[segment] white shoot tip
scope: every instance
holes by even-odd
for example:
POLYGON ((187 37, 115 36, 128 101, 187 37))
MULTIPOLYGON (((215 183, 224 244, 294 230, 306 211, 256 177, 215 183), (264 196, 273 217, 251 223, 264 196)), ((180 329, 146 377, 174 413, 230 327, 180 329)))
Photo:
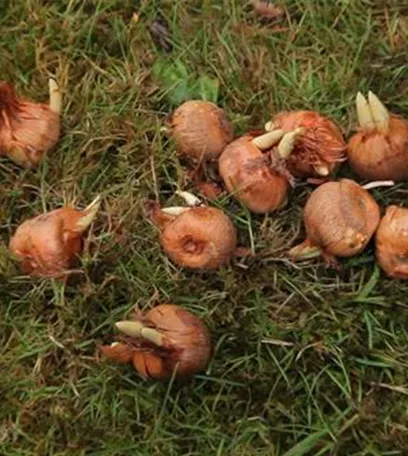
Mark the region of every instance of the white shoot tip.
POLYGON ((94 220, 99 210, 101 203, 101 198, 99 194, 85 209, 83 212, 84 214, 78 221, 76 225, 78 231, 83 232, 89 227, 94 220))
POLYGON ((189 207, 175 206, 172 207, 162 208, 161 211, 166 214, 170 215, 177 216, 190 209, 189 207))
POLYGON ((120 321, 115 324, 116 328, 122 333, 128 336, 138 338, 136 337, 141 337, 151 342, 156 345, 161 346, 163 345, 163 337, 160 332, 152 328, 146 327, 141 323, 137 321, 120 321))
POLYGON ((374 129, 375 125, 370 106, 366 99, 361 92, 358 92, 356 98, 356 108, 357 112, 358 122, 361 128, 368 129, 374 129))
POLYGON ((152 328, 146 327, 144 327, 141 331, 141 335, 144 339, 148 340, 154 344, 158 346, 162 346, 164 342, 162 334, 158 331, 152 328))
POLYGON ((134 321, 120 321, 115 323, 116 328, 122 333, 128 336, 133 337, 140 337, 141 333, 141 332, 144 327, 141 323, 134 321))
POLYGON ((202 202, 198 197, 191 193, 190 192, 177 190, 175 193, 177 195, 184 199, 185 201, 188 206, 198 206, 202 204, 202 202))
POLYGON ((261 150, 267 150, 279 142, 284 135, 285 133, 283 130, 279 129, 277 130, 271 131, 264 134, 253 139, 252 138, 252 143, 261 150))
POLYGON ((376 181, 370 182, 361 186, 366 190, 368 190, 373 189, 378 187, 391 186, 395 185, 395 182, 391 180, 387 180, 383 181, 376 181))
POLYGON ((285 159, 288 158, 292 151, 295 143, 296 139, 300 132, 296 130, 289 132, 284 135, 277 148, 278 154, 281 158, 285 159))
POLYGON ((373 92, 369 91, 368 96, 368 100, 371 110, 373 120, 375 124, 378 129, 385 132, 388 131, 390 115, 387 109, 384 105, 379 99, 373 92))
POLYGON ((54 112, 59 115, 61 113, 62 107, 62 97, 57 83, 54 79, 50 78, 49 81, 49 95, 50 101, 49 103, 50 109, 53 113, 54 112))
POLYGON ((264 129, 268 132, 270 132, 274 130, 274 125, 272 121, 269 121, 265 124, 264 129))
POLYGON ((314 166, 314 169, 315 171, 319 176, 326 177, 330 174, 330 171, 328 167, 326 166, 314 166))

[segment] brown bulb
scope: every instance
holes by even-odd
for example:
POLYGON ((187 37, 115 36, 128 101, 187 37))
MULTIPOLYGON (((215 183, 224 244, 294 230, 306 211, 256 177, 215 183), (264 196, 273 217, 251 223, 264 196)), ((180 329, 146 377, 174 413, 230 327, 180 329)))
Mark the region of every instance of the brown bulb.
POLYGON ((325 177, 331 174, 339 163, 346 159, 345 151, 346 145, 340 128, 331 120, 314 111, 291 111, 278 113, 266 126, 267 130, 277 129, 281 129, 286 132, 292 131, 298 128, 302 128, 302 133, 296 141, 293 150, 287 160, 287 167, 290 173, 297 177, 313 177, 320 176, 325 177))
POLYGON ((81 238, 94 219, 99 208, 99 196, 83 211, 76 210, 70 207, 65 207, 37 216, 22 223, 17 229, 10 241, 9 249, 18 259, 21 270, 26 274, 39 277, 61 278, 66 276, 76 257, 81 251, 82 245, 81 238))
POLYGON ((206 270, 215 269, 228 263, 234 255, 237 242, 237 235, 235 227, 227 215, 222 211, 216 208, 203 206, 193 207, 160 208, 157 204, 153 203, 153 208, 151 215, 153 222, 161 228, 160 242, 163 249, 173 262, 180 266, 193 269, 206 270))
POLYGON ((126 363, 131 362, 140 375, 156 379, 167 379, 172 377, 179 378, 187 378, 207 368, 211 354, 211 339, 209 331, 199 318, 185 309, 177 305, 165 304, 156 307, 144 314, 135 314, 133 319, 116 323, 116 327, 122 334, 117 343, 100 347, 102 353, 113 361, 120 363, 126 363))
POLYGON ((391 278, 404 279, 408 279, 408 209, 399 207, 392 205, 387 208, 384 216, 381 220, 376 235, 376 257, 379 264, 386 274, 391 278))
POLYGON ((220 155, 223 150, 233 139, 233 129, 224 111, 213 103, 207 101, 197 100, 191 100, 185 102, 175 110, 170 119, 171 132, 175 142, 177 150, 179 154, 193 161, 198 162, 216 158, 220 155))
POLYGON ((0 82, 0 154, 6 155, 18 165, 29 167, 37 165, 45 154, 55 146, 59 138, 60 126, 61 96, 57 85, 54 80, 50 80, 49 86, 50 98, 49 105, 25 100, 17 97, 12 86, 5 82, 0 82))
POLYGON ((329 182, 322 185, 312 192, 305 206, 304 213, 304 220, 307 237, 303 243, 293 248, 288 254, 294 259, 305 259, 323 255, 326 260, 330 261, 337 257, 349 257, 360 253, 365 247, 377 228, 380 218, 380 211, 376 202, 369 192, 353 181, 348 179, 342 179, 337 182, 329 182))
POLYGON ((382 180, 391 179, 395 181, 400 181, 408 178, 408 122, 401 118, 389 113, 383 104, 373 93, 369 92, 367 100, 361 93, 357 93, 356 102, 359 124, 359 131, 351 137, 348 146, 349 163, 353 170, 363 179, 376 180, 382 180))
POLYGON ((285 205, 289 184, 290 176, 286 169, 285 161, 293 148, 296 137, 300 132, 296 131, 285 134, 281 129, 257 137, 247 136, 239 138, 226 147, 219 160, 219 172, 228 191, 251 211, 255 213, 265 213, 274 211, 285 205))

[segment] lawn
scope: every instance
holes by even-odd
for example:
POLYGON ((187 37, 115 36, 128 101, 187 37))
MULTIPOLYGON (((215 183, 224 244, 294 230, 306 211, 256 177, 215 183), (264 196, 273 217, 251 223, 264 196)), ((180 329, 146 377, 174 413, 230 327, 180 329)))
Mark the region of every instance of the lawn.
MULTIPOLYGON (((166 455, 297 456, 306 455, 383 456, 408 455, 408 283, 387 279, 375 265, 372 243, 361 256, 341 261, 339 270, 329 269, 319 260, 294 264, 287 259, 287 250, 304 236, 301 213, 312 186, 299 181, 283 211, 267 216, 252 215, 225 194, 213 203, 228 213, 239 230, 240 244, 254 249, 257 255, 211 273, 193 273, 174 266, 162 253, 155 228, 144 218, 143 201, 147 198, 167 202, 178 188, 191 189, 172 142, 162 131, 167 115, 185 98, 213 99, 229 114, 236 136, 262 127, 272 114, 284 109, 314 109, 337 120, 348 138, 356 122, 354 100, 357 92, 373 90, 391 110, 408 118, 408 7, 406 1, 286 1, 284 15, 269 23, 257 15, 249 2, 237 0, 168 1, 72 0, 0 1, 0 48, 1 78, 14 83, 18 92, 39 102, 48 100, 47 78, 55 75, 64 94, 63 131, 58 146, 36 170, 22 170, 3 157, 0 161, 0 243, 5 246, 19 223, 25 219, 73 201, 82 208, 100 193, 103 208, 87 237, 80 270, 68 284, 23 277, 2 250, 0 280, 0 455, 11 456, 119 456, 166 455), (141 379, 130 366, 117 366, 101 358, 97 346, 115 334, 113 324, 135 307, 147 309, 159 303, 176 303, 199 315, 211 330, 215 352, 208 370, 187 382, 157 382, 141 379)), ((371 191, 382 207, 392 203, 407 205, 408 183, 371 191)), ((352 176, 346 165, 336 176, 352 176)))

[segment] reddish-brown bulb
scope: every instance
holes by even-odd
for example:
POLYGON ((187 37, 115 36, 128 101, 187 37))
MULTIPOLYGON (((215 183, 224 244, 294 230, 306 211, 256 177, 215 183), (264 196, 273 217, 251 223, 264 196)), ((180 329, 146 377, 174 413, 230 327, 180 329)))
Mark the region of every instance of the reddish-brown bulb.
POLYGON ((205 206, 168 208, 161 209, 158 205, 153 204, 153 209, 151 215, 153 222, 161 229, 160 242, 163 249, 173 262, 180 266, 193 269, 204 270, 216 269, 228 263, 234 255, 237 244, 237 235, 235 227, 227 215, 219 209, 205 206))
POLYGON ((10 241, 9 249, 18 259, 22 271, 26 274, 39 277, 46 277, 61 278, 67 274, 76 257, 81 251, 83 234, 93 221, 99 208, 99 197, 83 211, 76 210, 70 207, 65 207, 37 216, 22 223, 17 229, 10 241))
POLYGON ((288 254, 294 259, 305 259, 322 255, 329 261, 337 257, 349 257, 360 253, 365 247, 377 228, 380 218, 379 206, 369 192, 353 181, 348 179, 342 179, 337 182, 329 182, 322 185, 313 191, 306 204, 304 211, 304 221, 307 237, 303 243, 293 248, 288 254))
POLYGON ((190 159, 195 162, 199 162, 217 158, 226 146, 233 138, 233 129, 224 111, 213 103, 201 100, 190 100, 185 102, 175 110, 170 119, 171 134, 174 139, 179 154, 190 159))
POLYGON ((55 146, 59 138, 60 128, 61 95, 54 80, 50 80, 50 104, 37 103, 17 97, 12 86, 5 82, 0 82, 0 154, 6 155, 16 163, 22 166, 29 167, 37 165, 45 154, 55 146))
POLYGON ((101 346, 102 353, 113 361, 120 363, 126 363, 131 362, 136 370, 141 376, 157 379, 179 378, 187 378, 207 368, 211 354, 211 340, 209 331, 199 318, 185 309, 177 305, 165 304, 156 307, 144 314, 135 314, 131 320, 119 322, 115 325, 122 334, 114 344, 101 346))
POLYGON ((295 177, 308 177, 321 176, 325 177, 332 173, 335 168, 338 164, 346 159, 345 151, 346 145, 340 128, 331 120, 314 111, 291 111, 287 112, 282 112, 274 116, 271 122, 266 123, 267 130, 275 129, 281 129, 286 132, 294 130, 298 128, 302 128, 302 133, 297 140, 291 153, 287 160, 287 168, 295 177))
POLYGON ((359 124, 359 129, 351 138, 348 144, 348 152, 350 167, 362 178, 370 180, 384 180, 391 179, 395 181, 400 181, 408 178, 408 122, 405 120, 390 113, 381 102, 373 93, 369 91, 368 102, 360 92, 357 96, 356 102, 359 124))
POLYGON ((379 264, 386 274, 391 278, 404 279, 408 279, 408 209, 399 207, 392 205, 387 208, 384 217, 382 218, 376 233, 376 257, 379 264))
POLYGON ((234 141, 225 148, 219 160, 219 172, 228 191, 251 211, 255 213, 263 213, 275 211, 285 204, 291 175, 286 168, 286 162, 291 153, 300 131, 296 130, 286 134, 282 130, 270 132, 258 137, 244 136, 234 141))

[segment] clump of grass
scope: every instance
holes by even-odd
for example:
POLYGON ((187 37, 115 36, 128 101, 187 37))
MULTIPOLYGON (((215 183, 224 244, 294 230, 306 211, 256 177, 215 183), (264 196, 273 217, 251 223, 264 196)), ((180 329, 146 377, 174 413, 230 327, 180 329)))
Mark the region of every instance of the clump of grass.
MULTIPOLYGON (((143 2, 113 1, 65 1, 5 2, 0 4, 2 78, 14 82, 19 92, 37 100, 47 99, 47 75, 55 75, 64 91, 63 134, 59 146, 37 170, 25 171, 0 158, 0 239, 5 245, 20 221, 69 201, 89 202, 97 194, 104 196, 103 210, 90 236, 80 275, 68 286, 20 277, 16 270, 5 268, 0 276, 0 397, 0 453, 10 455, 222 455, 403 455, 407 447, 408 341, 407 284, 386 279, 373 264, 372 245, 362 256, 342 262, 341 272, 331 271, 314 262, 293 266, 282 255, 293 239, 301 237, 300 210, 312 188, 302 184, 293 192, 288 208, 273 216, 255 217, 228 199, 218 202, 236 222, 243 241, 263 254, 247 268, 231 267, 209 274, 195 274, 175 268, 161 253, 154 228, 144 220, 140 201, 158 195, 165 201, 185 181, 171 142, 159 132, 168 113, 175 107, 173 86, 164 86, 152 68, 182 61, 190 81, 183 96, 207 94, 225 108, 239 134, 263 124, 275 110, 313 108, 338 120, 349 134, 355 118, 353 99, 357 91, 374 90, 392 110, 408 117, 407 23, 408 11, 403 1, 311 2, 304 0, 286 2, 287 15, 277 23, 261 24, 249 6, 239 1, 143 2), (136 305, 142 308, 169 301, 185 306, 204 319, 214 335, 215 355, 208 371, 185 383, 157 383, 140 380, 132 369, 100 362, 96 347, 112 330, 113 323, 136 305), (161 49, 152 38, 150 26, 159 16, 167 21, 172 51, 161 49), (208 78, 201 94, 194 83, 202 74, 208 78), (140 16, 139 22, 131 21, 136 8, 140 16)), ((390 189, 374 191, 380 204, 405 203, 407 187, 403 182, 390 189)))

